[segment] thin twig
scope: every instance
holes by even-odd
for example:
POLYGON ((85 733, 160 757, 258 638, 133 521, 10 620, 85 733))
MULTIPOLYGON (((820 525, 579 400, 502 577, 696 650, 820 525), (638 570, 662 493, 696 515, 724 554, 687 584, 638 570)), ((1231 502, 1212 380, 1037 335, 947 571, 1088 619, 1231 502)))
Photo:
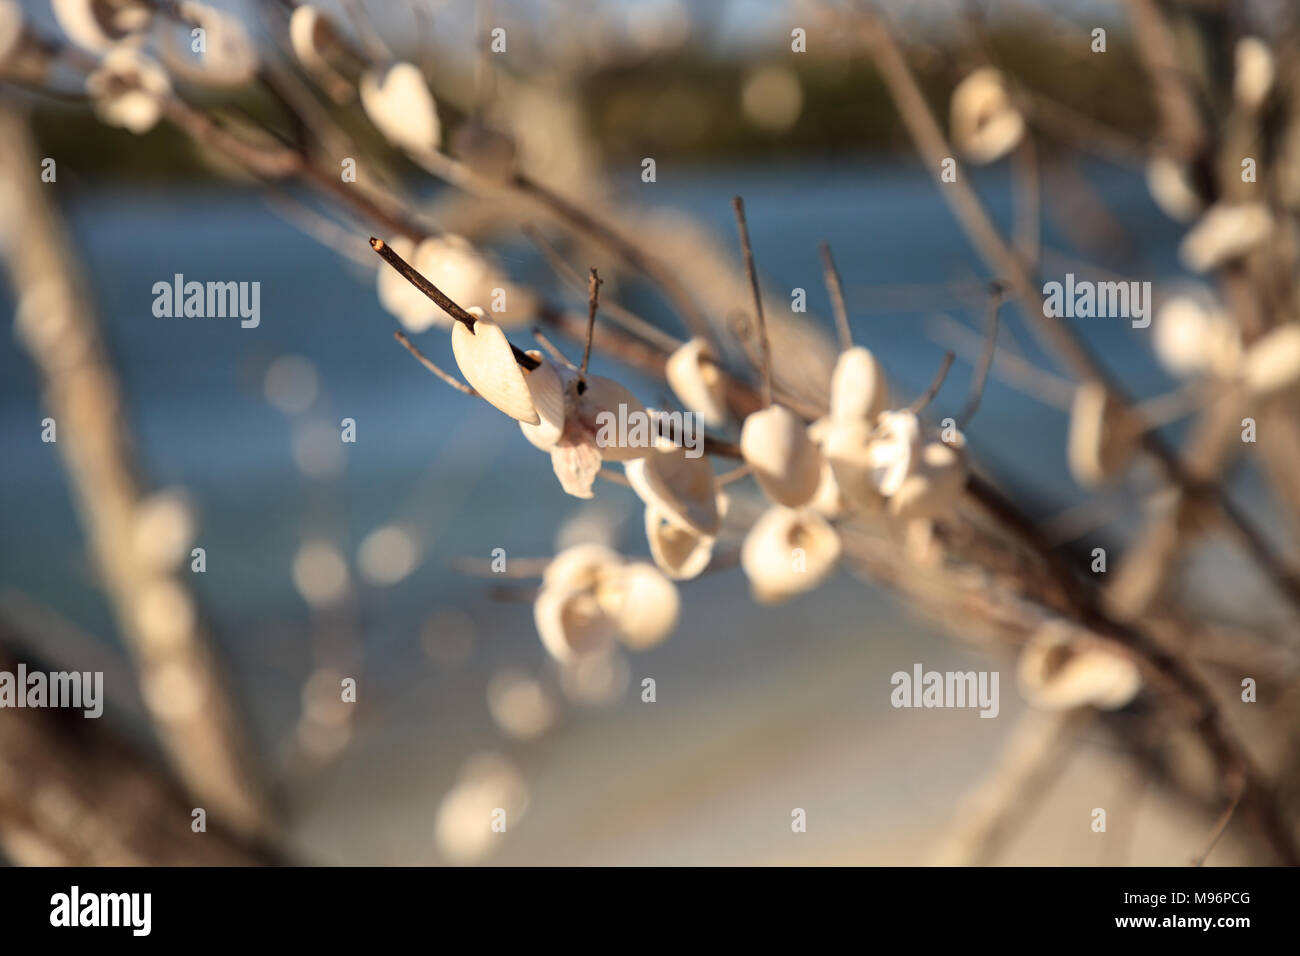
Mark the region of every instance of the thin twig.
POLYGON ((911 403, 907 408, 918 415, 934 398, 942 386, 955 359, 955 354, 951 351, 947 351, 934 378, 924 393, 911 403))
POLYGON ((478 397, 478 393, 471 387, 458 381, 452 376, 440 368, 423 354, 407 337, 403 332, 395 331, 394 338, 402 345, 428 370, 441 379, 447 384, 471 397, 478 397))
POLYGON ((751 466, 747 463, 735 467, 725 472, 718 474, 715 479, 715 484, 720 487, 725 486, 743 478, 750 474, 752 470, 751 466))
MULTIPOLYGON (((1022 357, 1014 354, 1003 344, 995 349, 993 369, 1004 382, 1044 405, 1062 410, 1069 410, 1075 390, 1069 381, 1035 365, 1022 357)), ((927 327, 927 336, 937 343, 958 351, 966 361, 978 362, 983 343, 977 334, 962 324, 944 315, 938 315, 927 327)))
POLYGON ((1246 787, 1243 780, 1235 776, 1231 783, 1231 794, 1228 804, 1218 819, 1204 849, 1191 862, 1191 866, 1202 867, 1221 838, 1245 794, 1246 787))
POLYGON ((577 368, 545 334, 538 328, 533 328, 532 333, 534 338, 553 359, 571 371, 577 371, 577 368))
POLYGON ((824 270, 825 282, 830 296, 842 350, 848 351, 853 345, 841 278, 833 258, 829 243, 823 240, 819 245, 824 270))
POLYGON ((979 359, 972 380, 970 395, 966 405, 957 418, 957 427, 963 430, 978 410, 996 349, 998 326, 998 313, 1005 296, 1004 286, 996 282, 990 287, 990 296, 986 318, 985 338, 979 359))
POLYGON ((459 573, 469 576, 490 578, 496 577, 507 579, 524 579, 541 578, 553 559, 549 557, 525 558, 508 558, 505 569, 498 571, 493 569, 494 560, 468 556, 456 556, 447 561, 449 567, 459 573))
MULTIPOLYGON (((643 318, 620 305, 606 300, 601 304, 606 316, 629 331, 667 352, 673 351, 683 344, 682 340, 660 329, 643 318)), ((582 278, 563 258, 555 248, 532 223, 523 223, 520 229, 537 248, 554 272, 576 289, 587 287, 582 278)))
POLYGON ((586 338, 580 368, 580 372, 584 377, 587 372, 592 346, 592 340, 599 300, 599 288, 603 281, 598 276, 597 270, 594 266, 590 268, 588 294, 588 320, 586 338))
POLYGON ((767 332, 760 288, 744 210, 743 197, 736 196, 731 200, 736 219, 746 268, 753 296, 756 316, 755 334, 759 340, 761 358, 760 367, 763 401, 766 406, 772 405, 772 381, 770 344, 767 332))
POLYGON ((375 237, 370 237, 369 242, 371 246, 392 268, 453 318, 463 324, 472 332, 477 318, 457 304, 404 259, 387 243, 375 237))
POLYGON ((628 478, 620 472, 607 468, 602 468, 598 471, 597 476, 613 483, 626 487, 631 487, 630 482, 628 478))
MULTIPOLYGON (((408 281, 457 321, 465 325, 469 332, 473 331, 477 318, 457 304, 400 256, 391 246, 380 239, 371 236, 369 241, 372 248, 391 266, 408 281)), ((541 363, 511 344, 511 349, 517 363, 528 371, 537 368, 541 363)))

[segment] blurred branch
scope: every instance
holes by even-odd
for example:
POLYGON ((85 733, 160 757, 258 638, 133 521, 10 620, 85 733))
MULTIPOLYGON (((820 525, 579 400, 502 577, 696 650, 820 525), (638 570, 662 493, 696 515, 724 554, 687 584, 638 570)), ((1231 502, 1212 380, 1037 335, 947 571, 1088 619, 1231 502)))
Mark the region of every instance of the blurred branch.
POLYGON ((101 580, 114 607, 123 637, 134 656, 143 696, 167 754, 193 795, 237 832, 267 835, 272 828, 271 814, 236 707, 223 679, 197 607, 175 572, 151 566, 132 547, 138 510, 145 495, 117 379, 81 285, 82 270, 73 260, 46 189, 35 180, 41 165, 22 116, 12 107, 0 101, 0 181, 10 194, 14 240, 5 249, 11 279, 19 301, 17 331, 41 378, 48 407, 58 430, 57 441, 101 580), (157 621, 159 595, 166 595, 167 621, 157 621))

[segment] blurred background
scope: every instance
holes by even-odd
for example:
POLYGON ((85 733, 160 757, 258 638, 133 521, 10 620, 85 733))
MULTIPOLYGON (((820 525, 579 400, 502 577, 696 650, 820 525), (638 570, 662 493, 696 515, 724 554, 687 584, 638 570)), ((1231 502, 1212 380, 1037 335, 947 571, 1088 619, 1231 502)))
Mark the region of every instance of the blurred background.
MULTIPOLYGON (((577 541, 605 541, 625 555, 647 555, 640 503, 630 489, 601 481, 587 503, 564 495, 541 456, 494 410, 443 386, 391 340, 396 321, 376 296, 378 262, 364 240, 383 229, 289 178, 262 185, 166 121, 140 135, 99 122, 72 77, 5 84, 6 103, 30 130, 35 157, 56 159, 57 181, 21 183, 49 204, 120 394, 120 419, 143 496, 136 534, 170 541, 186 598, 139 614, 193 616, 224 679, 252 770, 276 810, 275 851, 297 861, 337 864, 915 864, 939 861, 971 817, 970 800, 1027 722, 1011 654, 936 628, 847 566, 820 589, 773 608, 752 603, 740 569, 723 566, 681 586, 681 621, 660 647, 562 669, 538 642, 527 581, 474 572, 499 548, 523 568, 577 541), (1001 671, 1001 714, 891 708, 889 675, 920 662, 928 669, 1001 671), (179 273, 188 280, 260 282, 261 322, 154 316, 152 286, 179 273), (485 805, 510 809, 507 834, 467 833, 457 821, 485 805), (338 703, 339 680, 356 678, 356 704, 338 703), (356 443, 339 442, 342 419, 356 420, 356 443), (791 832, 792 809, 807 810, 807 833, 791 832), (191 547, 205 549, 205 571, 189 570, 191 547), (654 678, 658 700, 642 702, 643 679, 654 678)), ((959 357, 929 413, 937 421, 963 407, 980 341, 988 274, 921 163, 866 50, 811 3, 614 0, 581 3, 359 2, 319 4, 358 48, 378 47, 427 69, 447 140, 484 117, 516 138, 529 173, 567 197, 590 199, 655 248, 677 229, 703 268, 727 271, 715 302, 744 288, 729 199, 742 194, 773 321, 834 341, 817 242, 830 241, 843 277, 854 339, 875 351, 904 401, 924 391, 946 349, 959 357), (508 53, 485 67, 475 42, 494 23, 507 27, 508 53), (790 313, 794 289, 806 290, 808 314, 790 313), (792 29, 807 29, 807 53, 791 51, 792 29), (656 159, 655 181, 642 181, 644 157, 656 159)), ((1185 229, 1153 200, 1142 145, 1156 122, 1126 3, 941 2, 881 4, 945 126, 950 89, 977 64, 973 44, 1058 112, 1038 141, 1040 273, 1151 280, 1158 301, 1196 281, 1177 256, 1185 229), (1095 26, 1109 33, 1105 57, 1088 51, 1095 26)), ((157 736, 158 695, 184 694, 184 683, 141 686, 121 610, 106 591, 60 442, 41 442, 48 379, 18 335, 0 342, 0 620, 13 658, 105 673, 110 695, 104 722, 148 766, 166 767, 185 746, 157 736)), ((1186 863, 1211 823, 1205 806, 1145 774, 1109 726, 1083 721, 1069 730, 1051 778, 1028 789, 992 854, 956 861, 1025 864, 1186 863), (1110 808, 1110 833, 1091 832, 1091 808, 1110 808)), ((966 435, 978 466, 1067 550, 1121 545, 1155 479, 1147 473, 1091 496, 1071 475, 1065 449, 1071 387, 1009 309, 1003 334, 1023 361, 1042 368, 1034 392, 993 374, 966 435)), ((513 285, 581 314, 586 293, 565 282, 523 233, 510 197, 486 199, 438 181, 383 140, 355 106, 313 98, 410 214, 470 239, 513 285)), ((1193 607, 1228 608, 1246 626, 1287 627, 1274 590, 1217 538, 1196 551, 1177 593, 1193 607)), ((1142 332, 1121 321, 1078 319, 1070 324, 1139 401, 1178 389, 1142 332)), ((669 301, 601 248, 557 234, 556 244, 578 273, 600 266, 608 297, 674 335, 683 331, 669 301)), ((254 84, 189 87, 174 77, 177 93, 240 132, 276 125, 279 104, 254 84)), ((307 85, 285 39, 292 3, 216 3, 244 23, 262 64, 307 85)), ((1017 228, 1016 165, 963 166, 999 227, 1017 228)), ((1285 532, 1258 471, 1246 466, 1224 476, 1230 492, 1278 541, 1285 532)), ((665 384, 598 353, 591 368, 620 379, 648 403, 672 404, 665 384)), ((12 834, 0 847, 9 863, 59 861, 61 852, 12 834)), ((44 0, 22 0, 27 28, 58 38, 63 29, 44 0)), ((1247 840, 1227 839, 1215 863, 1267 861, 1247 840)), ((445 368, 451 351, 436 330, 418 341, 445 368)), ((23 293, 8 274, 0 299, 15 322, 23 293)), ((1162 434, 1180 442, 1188 423, 1173 419, 1162 434)), ((526 348, 527 321, 510 334, 526 348)))

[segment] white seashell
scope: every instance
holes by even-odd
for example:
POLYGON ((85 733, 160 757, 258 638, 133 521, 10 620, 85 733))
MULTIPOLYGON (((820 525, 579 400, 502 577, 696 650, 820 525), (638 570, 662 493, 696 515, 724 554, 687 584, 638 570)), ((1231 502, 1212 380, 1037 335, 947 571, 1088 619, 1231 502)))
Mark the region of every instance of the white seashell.
POLYGON ((824 517, 831 519, 841 517, 849 512, 851 505, 840 489, 830 462, 823 455, 818 487, 807 506, 824 517))
POLYGON ((594 543, 582 543, 563 550, 549 562, 543 576, 543 587, 564 590, 590 590, 596 587, 602 575, 622 565, 622 557, 607 546, 594 543))
POLYGON ((567 494, 583 499, 594 498, 593 486, 602 466, 601 452, 590 432, 575 427, 571 419, 566 424, 566 428, 560 439, 550 450, 553 470, 563 489, 567 494))
POLYGON ((726 390, 725 378, 706 339, 697 337, 683 344, 670 355, 666 363, 665 374, 669 386, 685 408, 701 416, 708 425, 720 426, 727 421, 726 390))
POLYGON ((441 141, 441 127, 434 98, 419 68, 408 62, 397 62, 382 71, 370 70, 363 74, 359 86, 362 104, 372 123, 394 145, 418 154, 437 150, 441 141))
POLYGON ((51 6, 58 24, 74 43, 86 49, 105 50, 137 31, 143 30, 149 24, 150 14, 148 6, 135 0, 51 0, 51 6))
POLYGON ((805 426, 794 413, 780 405, 773 405, 746 417, 739 440, 742 455, 751 468, 756 480, 766 495, 775 502, 791 507, 802 505, 813 497, 820 481, 821 456, 813 442, 809 439, 805 426))
POLYGON ((1274 329, 1251 345, 1242 364, 1242 375, 1247 386, 1255 395, 1263 395, 1292 386, 1300 379, 1300 326, 1289 324, 1274 329))
POLYGON ((1165 155, 1157 155, 1148 162, 1146 170, 1147 186, 1157 206, 1171 218, 1180 222, 1189 222, 1201 212, 1203 203, 1192 182, 1186 166, 1165 155))
POLYGON ((1170 298, 1161 307, 1156 317, 1153 346, 1158 359, 1165 368, 1176 375, 1191 376, 1210 371, 1224 377, 1233 374, 1240 360, 1241 344, 1237 327, 1213 302, 1191 295, 1178 295, 1170 298))
POLYGON ((839 536, 826 520, 810 509, 797 510, 776 506, 767 510, 753 525, 742 546, 741 561, 755 599, 763 603, 779 603, 818 586, 833 570, 842 550, 839 536))
POLYGON ((877 416, 886 409, 888 402, 888 388, 883 367, 870 351, 863 347, 856 346, 842 352, 837 360, 831 379, 830 402, 830 415, 832 419, 858 418, 874 422, 877 416))
POLYGON ((1238 104, 1252 111, 1262 106, 1274 83, 1276 71, 1273 53, 1267 44, 1259 38, 1247 36, 1238 41, 1235 50, 1234 96, 1238 104))
POLYGON ((206 4, 186 0, 178 7, 183 18, 198 25, 204 32, 204 50, 199 54, 202 68, 195 68, 175 51, 174 40, 170 35, 164 50, 169 54, 165 58, 172 70, 189 81, 210 86, 226 87, 240 85, 249 81, 254 75, 258 66, 258 55, 253 43, 243 25, 237 17, 206 4))
POLYGON ((929 442, 923 448, 916 468, 903 482, 899 489, 889 500, 888 507, 891 514, 904 519, 933 518, 952 511, 961 498, 968 476, 963 440, 959 442, 947 443, 941 441, 929 442))
POLYGON ((715 477, 707 457, 688 458, 685 450, 662 441, 644 457, 625 463, 625 473, 633 489, 646 505, 655 509, 667 519, 705 535, 716 535, 721 521, 717 506, 717 489, 715 477))
POLYGON ((528 441, 540 450, 550 451, 559 440, 563 433, 566 419, 566 386, 574 374, 567 369, 554 364, 538 350, 528 350, 525 354, 539 361, 538 368, 523 371, 532 402, 540 420, 536 425, 521 421, 519 427, 528 441))
POLYGON ((161 116, 164 99, 170 95, 171 87, 166 74, 156 63, 143 55, 134 46, 120 45, 108 50, 99 68, 89 74, 86 81, 87 92, 95 101, 96 114, 106 124, 123 127, 137 134, 145 133, 153 127, 161 116))
POLYGON ((1108 710, 1118 709, 1131 702, 1142 686, 1140 671, 1131 660, 1100 646, 1074 640, 1066 626, 1053 621, 1040 629, 1022 650, 1018 667, 1018 683, 1023 695, 1032 705, 1047 709, 1069 709, 1082 706, 1093 706, 1108 710))
POLYGON ((1193 271, 1205 272, 1244 255, 1265 241, 1272 234, 1274 223, 1272 214, 1264 203, 1252 201, 1239 203, 1219 202, 1206 211, 1200 220, 1183 239, 1179 251, 1183 264, 1193 271))
POLYGON ((1122 409, 1102 384, 1094 381, 1082 383, 1076 390, 1071 412, 1067 445, 1067 457, 1072 474, 1081 485, 1091 486, 1112 478, 1124 469, 1132 459, 1137 449, 1137 436, 1124 426, 1126 421, 1122 409))
POLYGON ((458 366, 466 381, 488 402, 512 418, 535 425, 539 424, 541 419, 531 400, 530 391, 522 369, 517 363, 509 343, 499 326, 488 317, 482 316, 477 319, 472 331, 462 322, 455 323, 452 332, 452 348, 458 366))
POLYGON ((301 4, 294 9, 289 21, 289 35, 291 48, 299 61, 310 73, 331 69, 330 60, 337 52, 340 46, 337 32, 330 18, 311 5, 301 4))
POLYGON ((636 651, 645 650, 663 641, 676 626, 680 609, 680 601, 676 586, 654 565, 644 562, 634 562, 624 566, 601 585, 597 592, 597 600, 617 628, 619 640, 630 649, 636 651))
POLYGON ((605 652, 612 646, 617 633, 615 623, 603 610, 592 591, 543 587, 539 592, 534 605, 535 624, 544 647, 558 661, 569 661, 584 655, 605 652))
POLYGON ((601 376, 589 375, 584 379, 585 387, 578 385, 576 401, 578 421, 596 436, 596 443, 603 459, 614 461, 627 461, 645 456, 656 440, 652 429, 648 424, 647 445, 619 444, 616 424, 621 420, 632 422, 643 415, 648 423, 649 417, 643 405, 630 391, 615 381, 601 376), (611 436, 614 440, 603 444, 601 440, 601 424, 609 420, 614 427, 611 436), (606 414, 613 419, 605 419, 606 414))
POLYGON ((657 567, 674 580, 687 580, 695 578, 705 570, 710 563, 716 538, 702 534, 678 520, 674 520, 653 505, 647 504, 645 510, 646 534, 652 556, 657 567))
POLYGON ((999 71, 989 66, 976 70, 959 83, 952 94, 950 112, 952 138, 957 145, 974 163, 991 163, 1007 154, 1020 142, 1025 130, 1024 118, 1011 102, 1005 79, 999 71))
POLYGON ((877 486, 877 465, 871 449, 871 438, 875 431, 873 426, 865 420, 848 418, 828 422, 821 445, 822 452, 838 493, 853 508, 866 512, 876 512, 882 508, 884 500, 877 486))
POLYGON ((903 409, 881 413, 866 448, 866 463, 876 488, 880 495, 888 497, 896 493, 913 470, 922 447, 921 423, 914 412, 903 409))

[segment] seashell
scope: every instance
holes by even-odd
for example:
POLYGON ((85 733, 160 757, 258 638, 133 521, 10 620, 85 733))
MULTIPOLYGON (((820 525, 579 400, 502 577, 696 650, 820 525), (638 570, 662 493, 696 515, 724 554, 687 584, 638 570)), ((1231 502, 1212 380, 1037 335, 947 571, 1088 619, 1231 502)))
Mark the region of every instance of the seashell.
POLYGON ((163 101, 172 91, 166 74, 156 63, 142 54, 134 46, 120 45, 108 50, 99 68, 89 74, 86 81, 87 92, 95 101, 95 113, 106 124, 125 128, 140 135, 151 129, 161 117, 163 101))
MULTIPOLYGON (((914 412, 904 409, 885 412, 881 414, 866 446, 865 462, 877 492, 885 498, 895 494, 912 471, 923 446, 920 421, 914 412)), ((842 482, 841 487, 846 489, 846 483, 842 482)))
POLYGON ((289 37, 291 47, 297 59, 306 70, 313 73, 332 70, 331 62, 341 50, 339 35, 331 19, 315 7, 308 4, 301 4, 294 8, 289 23, 289 37))
POLYGON ((696 337, 682 345, 671 354, 666 362, 665 373, 669 386, 685 408, 701 416, 709 426, 720 426, 727 421, 726 386, 724 376, 706 339, 696 337))
POLYGON ((868 349, 856 346, 842 352, 837 360, 831 379, 830 400, 830 417, 836 420, 850 418, 863 419, 874 422, 878 415, 886 409, 888 402, 888 388, 883 367, 868 349))
POLYGON ((780 405, 773 405, 746 417, 739 440, 742 455, 753 471, 754 477, 766 495, 775 502, 790 507, 802 505, 813 497, 820 481, 821 455, 808 436, 805 426, 794 413, 780 405))
POLYGON ((592 592, 544 588, 539 592, 534 605, 535 623, 544 648, 557 660, 568 661, 583 655, 604 652, 612 646, 617 632, 614 622, 607 616, 592 592))
POLYGON ((539 362, 538 368, 523 371, 532 403, 540 421, 536 424, 520 421, 519 427, 528 441, 540 450, 550 451, 562 436, 567 415, 566 388, 574 375, 571 371, 553 363, 538 350, 528 350, 526 354, 539 362))
POLYGON ((1149 161, 1146 170, 1146 179, 1148 188, 1157 206, 1171 218, 1180 222, 1189 222, 1202 212, 1204 204, 1192 181, 1186 166, 1165 155, 1157 155, 1149 161))
POLYGON ((615 624, 620 642, 633 651, 645 650, 662 642, 676 626, 680 609, 680 601, 676 586, 654 565, 644 562, 634 562, 624 566, 597 589, 597 599, 607 615, 615 624))
POLYGON ((1274 223, 1272 214, 1264 203, 1253 201, 1239 203, 1219 202, 1210 208, 1182 240, 1179 250, 1180 257, 1189 270, 1205 272, 1246 254, 1264 242, 1272 234, 1274 223))
POLYGON ((1239 105, 1249 110, 1257 110, 1263 105, 1274 83, 1276 70, 1273 53, 1264 41, 1256 37, 1246 36, 1237 41, 1235 52, 1234 97, 1239 105))
POLYGON ((464 323, 456 322, 452 330, 452 348, 458 366, 466 381, 488 402, 512 418, 534 425, 540 424, 541 419, 532 402, 530 391, 522 369, 517 363, 509 342, 498 325, 486 316, 479 316, 471 331, 464 323))
POLYGON ((588 590, 596 587, 602 575, 622 564, 621 556, 606 546, 593 543, 583 543, 566 549, 557 554, 548 564, 543 576, 543 587, 565 590, 588 590))
POLYGON ((905 479, 896 493, 888 501, 888 511, 895 516, 906 519, 932 518, 952 511, 963 494, 968 476, 963 438, 961 442, 947 443, 940 441, 929 442, 923 448, 915 470, 905 479))
POLYGON ((1052 621, 1039 630, 1023 648, 1018 665, 1018 683, 1023 695, 1032 705, 1047 709, 1069 709, 1082 706, 1093 706, 1107 710, 1119 709, 1131 702, 1141 688, 1142 682, 1139 670, 1131 660, 1098 645, 1073 639, 1068 626, 1052 621))
POLYGON ((811 509, 792 509, 776 506, 767 510, 753 525, 742 546, 741 561, 755 599, 763 603, 779 603, 818 586, 832 571, 840 555, 841 547, 839 536, 827 521, 811 509))
POLYGON ((1011 102, 1005 78, 999 71, 988 66, 974 71, 959 83, 952 94, 950 116, 953 142, 975 163, 991 163, 1007 154, 1020 142, 1025 130, 1024 118, 1011 102))
POLYGON ((1232 376, 1240 362, 1241 350, 1240 336, 1236 325, 1212 303, 1194 295, 1176 295, 1167 300, 1157 314, 1154 332, 1153 347, 1158 359, 1165 368, 1176 375, 1191 376, 1210 371, 1224 377, 1232 376))
POLYGON ((253 78, 259 63, 257 51, 245 28, 237 17, 206 4, 183 0, 179 7, 180 15, 191 23, 196 23, 204 32, 204 48, 199 54, 201 66, 195 67, 178 49, 173 35, 167 34, 161 49, 169 69, 177 76, 194 83, 217 87, 229 87, 241 85, 253 78))
POLYGON ((657 567, 673 580, 688 580, 699 576, 710 563, 716 538, 699 532, 685 524, 668 516, 653 505, 647 504, 645 511, 646 534, 652 557, 657 567))
POLYGON ((647 436, 648 444, 644 447, 632 444, 620 444, 617 440, 603 445, 600 438, 602 421, 633 421, 642 416, 649 422, 649 415, 639 400, 625 387, 613 380, 602 376, 588 375, 576 389, 577 420, 593 433, 602 458, 613 461, 627 461, 644 457, 656 441, 653 432, 647 436))
POLYGON ((646 505, 655 509, 667 519, 705 535, 716 535, 721 521, 717 506, 717 487, 711 464, 706 457, 689 458, 685 450, 661 440, 657 446, 642 458, 625 463, 625 473, 633 489, 646 505))
POLYGON ((828 422, 821 445, 823 455, 830 470, 838 493, 853 508, 866 512, 879 511, 885 502, 876 485, 876 468, 870 453, 870 441, 875 429, 866 420, 847 418, 828 422))
POLYGON ((86 49, 102 51, 144 29, 150 21, 150 11, 147 5, 136 0, 51 0, 51 7, 60 27, 74 43, 86 49))
POLYGON ((567 418, 560 438, 550 449, 553 470, 564 491, 575 497, 586 499, 594 497, 592 488, 602 466, 601 452, 591 432, 579 426, 574 418, 567 418))
POLYGON ((394 145, 417 154, 438 150, 441 140, 441 127, 434 98, 419 68, 410 62, 397 62, 383 70, 369 70, 362 75, 359 87, 362 105, 374 126, 394 145))
POLYGON ((1084 382, 1076 391, 1072 407, 1067 442, 1067 457, 1071 472, 1079 483, 1086 486, 1094 485, 1110 479, 1126 468, 1137 450, 1137 435, 1129 429, 1122 409, 1101 382, 1084 382))
POLYGON ((1294 385, 1300 378, 1300 326, 1289 324, 1272 330, 1250 346, 1242 363, 1242 375, 1247 387, 1256 395, 1265 395, 1294 385))

